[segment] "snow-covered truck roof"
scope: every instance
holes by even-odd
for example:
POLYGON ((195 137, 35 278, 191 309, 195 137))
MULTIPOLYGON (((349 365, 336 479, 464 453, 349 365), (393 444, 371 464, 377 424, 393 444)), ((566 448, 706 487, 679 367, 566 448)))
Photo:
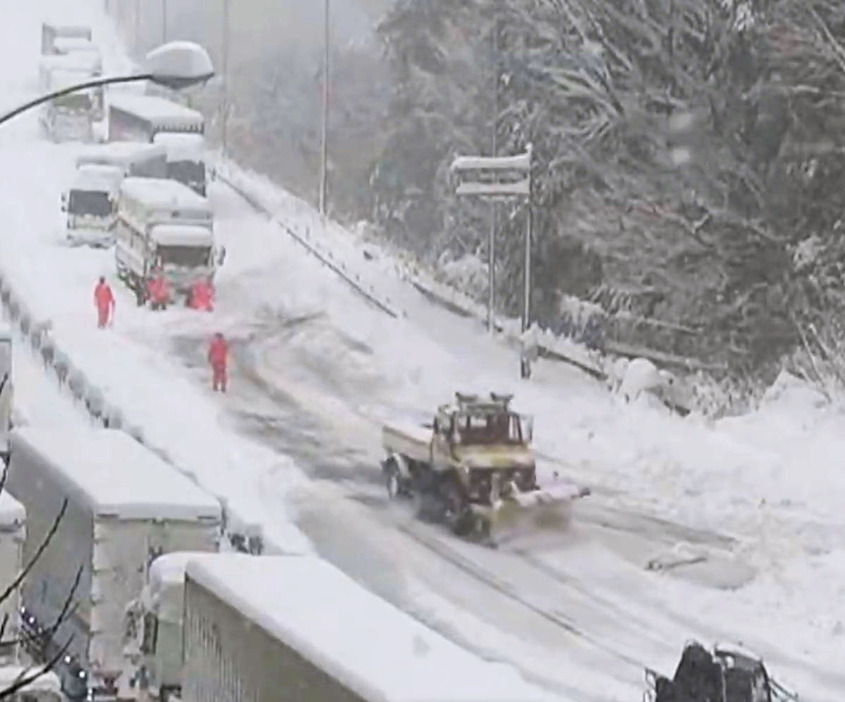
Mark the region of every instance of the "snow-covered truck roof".
POLYGON ((185 185, 177 181, 168 179, 129 177, 124 180, 121 187, 121 194, 126 198, 143 204, 151 209, 186 209, 211 212, 211 205, 209 200, 198 194, 185 185))
POLYGON ((102 71, 102 60, 97 54, 82 52, 76 52, 69 54, 52 55, 44 56, 40 60, 40 68, 43 70, 65 70, 83 73, 91 77, 99 75, 102 71))
POLYGON ((183 131, 191 131, 202 132, 204 128, 204 118, 200 112, 163 98, 155 96, 122 93, 110 96, 109 104, 111 108, 133 115, 158 127, 183 131))
POLYGON ((163 146, 167 151, 167 161, 198 161, 203 158, 205 150, 205 140, 203 134, 190 133, 158 132, 153 139, 154 144, 163 146))
POLYGON ((74 191, 84 191, 117 193, 123 176, 123 171, 117 166, 89 163, 81 165, 77 169, 70 189, 74 191))
POLYGON ((166 157, 167 152, 165 146, 144 142, 111 142, 86 148, 77 158, 76 163, 77 167, 87 164, 111 164, 125 168, 134 163, 149 159, 166 157))
POLYGON ((370 592, 323 559, 304 555, 258 557, 234 554, 220 554, 215 558, 188 562, 187 577, 224 601, 251 621, 350 688, 368 702, 530 702, 546 699, 546 695, 523 679, 514 668, 485 660, 424 626, 414 618, 370 592))
POLYGON ((15 528, 24 524, 26 520, 26 511, 24 505, 13 497, 8 492, 4 491, 0 495, 0 528, 15 528))
POLYGON ((57 37, 71 37, 82 38, 90 40, 92 36, 92 31, 90 27, 85 25, 77 25, 56 21, 55 19, 50 21, 46 21, 42 23, 42 30, 46 30, 51 32, 57 37))
POLYGON ((67 36, 59 36, 54 40, 53 45, 56 51, 62 54, 68 54, 78 52, 93 53, 100 54, 100 50, 98 46, 92 42, 89 38, 76 36, 71 37, 67 36))
POLYGON ((156 244, 162 246, 207 247, 214 246, 214 235, 212 227, 176 223, 178 224, 162 224, 156 225, 151 228, 149 236, 156 244))
MULTIPOLYGON (((28 426, 13 430, 11 437, 11 455, 35 455, 67 493, 86 504, 94 514, 135 520, 156 518, 191 522, 199 519, 220 520, 221 508, 216 500, 167 463, 123 432, 111 429, 93 429, 81 427, 52 427, 48 429, 28 426)), ((14 457, 10 468, 14 470, 14 457)))

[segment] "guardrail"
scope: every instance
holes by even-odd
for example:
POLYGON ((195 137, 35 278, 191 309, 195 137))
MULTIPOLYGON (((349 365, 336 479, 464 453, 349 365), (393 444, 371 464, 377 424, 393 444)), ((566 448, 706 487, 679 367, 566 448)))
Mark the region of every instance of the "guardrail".
POLYGON ((225 184, 241 197, 253 208, 264 215, 273 223, 279 227, 319 261, 335 273, 359 295, 369 303, 393 318, 406 317, 405 313, 395 308, 388 299, 381 299, 377 294, 372 286, 366 286, 356 274, 347 271, 343 262, 335 261, 331 253, 327 251, 322 251, 320 245, 311 240, 310 232, 307 228, 305 233, 301 234, 292 227, 283 221, 242 185, 238 183, 235 177, 227 172, 227 167, 225 163, 219 163, 216 168, 216 178, 225 184))
MULTIPOLYGON (((406 313, 395 309, 390 301, 380 298, 372 286, 365 288, 358 275, 350 272, 342 262, 335 262, 330 252, 324 250, 311 236, 308 230, 301 234, 252 191, 238 172, 238 166, 233 167, 221 158, 215 166, 216 178, 233 190, 252 207, 278 226, 310 253, 339 276, 366 300, 392 317, 407 317, 406 313)), ((486 310, 459 291, 406 270, 405 274, 409 282, 422 294, 438 305, 463 316, 486 321, 486 310)), ((542 357, 570 364, 599 379, 605 379, 606 373, 602 363, 585 348, 566 339, 559 339, 547 331, 542 331, 538 350, 542 357)), ((505 320, 495 319, 494 326, 512 341, 519 340, 519 320, 505 320)))
MULTIPOLYGON (((192 473, 181 468, 170 458, 166 451, 152 444, 139 426, 129 423, 120 408, 108 402, 103 392, 88 380, 85 374, 60 347, 51 333, 51 322, 43 320, 37 320, 12 285, 5 271, 0 268, 0 302, 8 317, 29 344, 32 354, 37 357, 47 374, 52 373, 61 391, 67 393, 78 407, 85 412, 94 424, 107 428, 121 430, 202 488, 192 473)), ((260 526, 254 525, 231 510, 225 497, 215 496, 220 504, 223 518, 223 534, 235 549, 247 553, 260 554, 266 551, 267 545, 260 526)))

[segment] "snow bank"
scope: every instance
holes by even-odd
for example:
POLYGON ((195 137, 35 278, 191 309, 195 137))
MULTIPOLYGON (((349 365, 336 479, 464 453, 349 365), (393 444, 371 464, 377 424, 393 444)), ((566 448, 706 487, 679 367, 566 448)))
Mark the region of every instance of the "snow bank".
POLYGON ((269 557, 256 558, 237 555, 221 555, 216 558, 188 562, 187 576, 240 612, 249 620, 294 649, 367 700, 390 702, 538 702, 547 698, 545 694, 525 682, 515 670, 505 665, 487 662, 424 626, 409 615, 368 591, 335 567, 322 560, 305 556, 269 557), (369 632, 364 646, 361 639, 361 632, 369 632))

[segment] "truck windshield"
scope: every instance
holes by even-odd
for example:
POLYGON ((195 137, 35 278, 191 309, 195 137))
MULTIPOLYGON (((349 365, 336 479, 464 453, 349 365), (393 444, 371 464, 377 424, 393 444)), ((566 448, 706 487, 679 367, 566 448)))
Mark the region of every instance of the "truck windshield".
POLYGON ((170 245, 168 246, 158 246, 157 251, 163 265, 171 265, 187 267, 201 267, 209 265, 211 258, 211 247, 182 246, 170 245))
POLYGON ((104 217, 109 216, 112 212, 112 203, 107 193, 103 192, 72 190, 69 195, 68 212, 75 215, 90 215, 100 217, 104 217))
POLYGON ((178 161, 168 163, 168 174, 171 179, 178 181, 184 184, 205 183, 205 163, 193 161, 178 161))
POLYGON ((521 427, 518 416, 511 413, 504 413, 492 415, 457 415, 455 421, 457 443, 468 445, 493 444, 510 443, 519 444, 523 443, 521 427))

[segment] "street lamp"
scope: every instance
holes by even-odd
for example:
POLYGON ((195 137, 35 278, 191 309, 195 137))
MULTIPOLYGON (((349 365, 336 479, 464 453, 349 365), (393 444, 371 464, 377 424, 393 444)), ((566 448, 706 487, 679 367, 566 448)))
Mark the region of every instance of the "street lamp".
POLYGON ((202 47, 192 42, 178 41, 163 45, 147 53, 141 73, 112 77, 102 77, 68 87, 37 98, 0 116, 0 125, 33 108, 59 97, 76 92, 108 85, 145 81, 149 81, 176 90, 205 83, 214 76, 214 68, 208 52, 202 47))
MULTIPOLYGON (((524 245, 524 294, 521 327, 523 334, 530 328, 532 228, 532 148, 529 143, 525 153, 514 156, 502 157, 458 156, 451 165, 450 171, 458 180, 455 191, 457 196, 471 196, 492 200, 495 206, 496 201, 517 198, 525 199, 527 215, 524 245)), ((530 378, 530 361, 524 354, 521 363, 521 378, 530 378)), ((492 291, 488 297, 488 323, 492 332, 493 325, 492 291)), ((491 288, 494 284, 493 270, 495 262, 491 255, 488 284, 491 288)))

